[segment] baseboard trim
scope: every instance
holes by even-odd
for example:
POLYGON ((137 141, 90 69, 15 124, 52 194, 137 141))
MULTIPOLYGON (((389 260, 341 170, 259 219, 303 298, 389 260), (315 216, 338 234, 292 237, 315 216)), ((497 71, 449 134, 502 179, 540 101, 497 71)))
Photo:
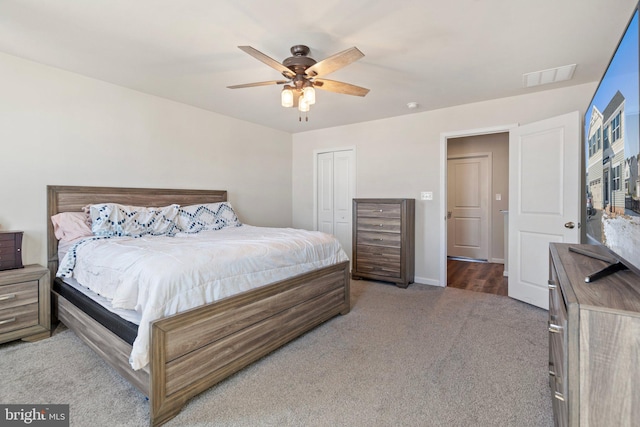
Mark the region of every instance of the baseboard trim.
POLYGON ((435 286, 444 287, 444 284, 440 283, 440 281, 436 279, 425 278, 421 277, 415 277, 413 281, 417 284, 421 284, 435 286))

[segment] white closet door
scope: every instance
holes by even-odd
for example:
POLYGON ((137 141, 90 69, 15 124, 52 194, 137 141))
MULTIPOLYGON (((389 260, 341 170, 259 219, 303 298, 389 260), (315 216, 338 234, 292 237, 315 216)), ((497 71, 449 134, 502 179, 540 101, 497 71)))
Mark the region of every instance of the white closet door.
POLYGON ((334 235, 334 201, 333 190, 334 186, 333 173, 333 152, 318 154, 317 161, 317 181, 318 185, 317 192, 317 213, 318 221, 317 230, 334 235))
POLYGON ((355 194, 355 150, 342 150, 317 154, 317 216, 318 220, 317 225, 318 230, 332 234, 338 239, 348 256, 351 256, 352 244, 352 200, 355 194))

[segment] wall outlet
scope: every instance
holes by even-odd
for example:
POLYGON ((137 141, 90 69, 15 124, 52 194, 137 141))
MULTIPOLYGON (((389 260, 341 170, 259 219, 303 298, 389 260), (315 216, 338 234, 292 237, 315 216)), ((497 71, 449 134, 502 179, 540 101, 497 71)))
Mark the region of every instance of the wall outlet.
POLYGON ((427 191, 429 192, 421 192, 421 200, 433 200, 433 192, 427 191))

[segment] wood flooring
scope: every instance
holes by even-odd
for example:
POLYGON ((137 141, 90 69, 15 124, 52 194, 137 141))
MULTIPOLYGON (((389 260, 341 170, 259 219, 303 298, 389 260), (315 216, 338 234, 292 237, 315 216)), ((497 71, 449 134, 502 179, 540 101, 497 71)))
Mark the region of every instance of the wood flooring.
POLYGON ((467 290, 506 296, 508 295, 508 286, 507 277, 503 277, 504 268, 503 264, 464 261, 449 259, 447 261, 447 286, 467 290))

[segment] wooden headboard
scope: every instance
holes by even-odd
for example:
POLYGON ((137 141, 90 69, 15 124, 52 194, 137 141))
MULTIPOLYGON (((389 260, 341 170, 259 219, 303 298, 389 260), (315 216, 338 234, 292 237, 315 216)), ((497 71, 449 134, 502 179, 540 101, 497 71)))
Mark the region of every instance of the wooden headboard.
POLYGON ((52 223, 50 219, 53 215, 63 212, 80 212, 85 205, 102 203, 116 203, 133 206, 160 207, 175 204, 183 206, 202 203, 211 203, 227 201, 227 192, 222 190, 197 190, 175 189, 137 188, 102 187, 73 186, 47 186, 47 244, 48 266, 51 274, 52 282, 55 277, 58 267, 58 241, 55 236, 52 223))

